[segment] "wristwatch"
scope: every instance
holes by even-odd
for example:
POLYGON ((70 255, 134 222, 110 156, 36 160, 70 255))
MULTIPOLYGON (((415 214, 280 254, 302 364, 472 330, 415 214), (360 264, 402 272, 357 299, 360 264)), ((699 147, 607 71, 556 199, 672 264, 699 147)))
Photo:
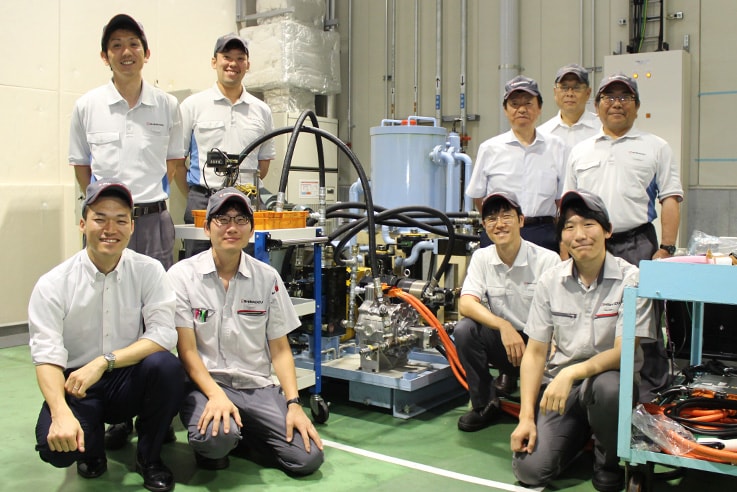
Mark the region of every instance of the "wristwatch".
POLYGON ((675 254, 676 250, 676 246, 674 245, 667 245, 661 244, 660 243, 659 248, 664 250, 671 256, 675 254))
POLYGON ((110 352, 103 355, 104 358, 107 362, 107 367, 106 372, 111 372, 114 368, 116 360, 116 356, 114 353, 110 352))
POLYGON ((295 397, 297 398, 293 398, 286 401, 286 404, 287 408, 292 404, 297 404, 301 406, 301 401, 299 397, 295 397))

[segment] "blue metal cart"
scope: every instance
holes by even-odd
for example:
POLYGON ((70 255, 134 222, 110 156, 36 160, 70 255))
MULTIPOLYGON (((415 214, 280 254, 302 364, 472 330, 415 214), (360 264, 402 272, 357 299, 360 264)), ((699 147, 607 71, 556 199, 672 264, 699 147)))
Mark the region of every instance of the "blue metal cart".
POLYGON ((635 324, 636 316, 635 312, 637 297, 658 300, 672 300, 693 302, 690 361, 692 365, 700 364, 702 355, 704 303, 737 304, 737 267, 721 265, 680 263, 657 261, 642 261, 640 265, 640 279, 638 288, 626 288, 624 295, 624 310, 621 363, 619 414, 618 455, 626 462, 628 470, 627 492, 631 492, 649 489, 649 480, 636 467, 640 465, 658 464, 695 469, 737 476, 737 466, 649 451, 638 450, 631 447, 635 324))

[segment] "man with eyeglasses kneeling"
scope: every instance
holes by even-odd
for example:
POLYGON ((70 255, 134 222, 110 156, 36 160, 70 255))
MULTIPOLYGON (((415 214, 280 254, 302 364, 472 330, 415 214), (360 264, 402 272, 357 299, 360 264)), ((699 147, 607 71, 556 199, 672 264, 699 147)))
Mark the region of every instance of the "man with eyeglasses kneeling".
MULTIPOLYGON (((675 160, 670 145, 660 137, 637 129, 634 125, 641 104, 637 83, 633 78, 620 73, 611 75, 602 80, 595 99, 595 105, 603 127, 600 133, 580 143, 571 150, 566 171, 564 190, 586 189, 600 196, 610 213, 613 232, 606 245, 609 252, 637 266, 641 260, 666 258, 674 254, 680 219, 680 202, 684 199, 678 164, 675 160), (661 203, 661 240, 658 240, 653 222, 656 218, 656 199, 661 203)), ((669 386, 669 367, 662 334, 658 329, 658 342, 642 344, 645 355, 639 401, 649 402, 663 389, 669 386)))
POLYGON ((177 304, 175 322, 179 336, 177 348, 180 359, 191 381, 180 414, 199 468, 213 470, 229 467, 229 453, 237 448, 238 454, 273 461, 276 466, 293 475, 307 475, 318 469, 323 461, 322 443, 316 430, 303 410, 299 399, 294 361, 287 337, 300 323, 282 280, 274 268, 248 256, 243 251, 253 233, 253 214, 248 197, 235 188, 224 188, 209 198, 204 229, 212 244, 210 249, 175 264, 168 273, 176 292, 177 304), (271 374, 272 363, 281 387, 274 385, 271 374))
POLYGON ((525 325, 537 280, 543 272, 560 262, 559 256, 554 252, 523 239, 520 232, 525 220, 516 195, 507 191, 496 191, 485 197, 481 208, 484 227, 493 244, 474 252, 468 267, 459 302, 459 313, 465 317, 456 324, 454 336, 461 363, 466 373, 472 409, 458 419, 458 429, 468 432, 478 431, 494 423, 500 414, 500 402, 498 396, 507 396, 516 389, 520 362, 524 353, 527 337, 522 331, 525 325), (492 378, 489 369, 490 362, 501 372, 497 378, 492 378), (482 298, 488 302, 488 308, 481 303, 482 298))

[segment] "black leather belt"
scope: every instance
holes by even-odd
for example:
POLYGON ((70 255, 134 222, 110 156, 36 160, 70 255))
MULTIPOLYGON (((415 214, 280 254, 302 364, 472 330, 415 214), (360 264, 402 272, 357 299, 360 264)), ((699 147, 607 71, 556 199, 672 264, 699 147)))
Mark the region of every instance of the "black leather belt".
POLYGON ((197 185, 189 185, 189 190, 197 192, 209 197, 217 191, 219 191, 217 189, 209 188, 203 186, 197 185))
POLYGON ((638 235, 642 234, 646 232, 652 227, 655 227, 649 222, 629 230, 615 233, 614 232, 607 242, 620 242, 629 240, 638 235))
POLYGON ((134 204, 133 213, 133 217, 136 218, 141 216, 155 213, 159 213, 167 209, 166 202, 163 200, 158 202, 144 203, 134 204))
POLYGON ((555 223, 555 218, 552 216, 545 216, 529 217, 525 216, 524 221, 524 226, 532 226, 544 224, 551 224, 555 223))

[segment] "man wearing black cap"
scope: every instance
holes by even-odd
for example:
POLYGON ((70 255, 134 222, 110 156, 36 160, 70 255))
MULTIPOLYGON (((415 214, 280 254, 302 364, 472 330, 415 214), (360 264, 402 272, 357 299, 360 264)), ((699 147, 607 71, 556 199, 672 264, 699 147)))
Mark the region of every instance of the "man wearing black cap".
MULTIPOLYGON (((267 104, 245 91, 242 81, 250 66, 248 45, 246 40, 236 34, 231 33, 220 37, 216 42, 211 65, 217 75, 217 81, 211 88, 188 97, 181 106, 184 135, 184 153, 191 158, 188 170, 183 159, 178 162, 177 185, 188 198, 184 218, 185 223, 193 223, 192 210, 205 210, 210 194, 223 187, 224 177, 216 175, 214 169, 206 166, 207 153, 213 149, 218 149, 227 154, 239 154, 247 145, 273 130, 272 113, 267 104)), ((240 165, 242 173, 239 182, 258 185, 247 171, 258 171, 260 179, 267 175, 270 162, 275 156, 274 140, 269 140, 250 153, 240 165)), ((185 252, 187 257, 205 250, 210 246, 206 241, 185 240, 185 252)))
POLYGON ((554 98, 559 111, 555 116, 538 127, 538 130, 555 135, 563 139, 570 148, 583 140, 596 134, 601 129, 601 123, 596 114, 586 111, 586 105, 591 93, 588 70, 577 64, 571 64, 561 67, 556 74, 554 84, 554 98))
POLYGON ((462 365, 465 369, 472 409, 458 419, 458 429, 469 432, 477 431, 493 423, 500 414, 500 404, 497 394, 502 392, 504 397, 516 390, 520 362, 525 350, 526 337, 522 332, 526 321, 537 280, 544 271, 560 262, 559 256, 552 251, 521 239, 520 233, 525 221, 515 193, 497 190, 486 197, 481 205, 484 228, 494 245, 479 249, 474 253, 468 267, 459 302, 459 313, 465 317, 456 324, 454 338, 462 365), (489 371, 489 362, 501 372, 498 378, 492 378, 489 371), (481 303, 482 298, 488 303, 488 308, 481 303))
MULTIPOLYGON (((652 134, 638 130, 634 125, 640 104, 637 82, 632 78, 621 73, 611 75, 602 80, 595 99, 596 108, 602 124, 602 132, 578 145, 571 151, 566 177, 565 189, 585 188, 600 196, 611 214, 614 234, 607 241, 607 250, 637 266, 641 260, 665 258, 674 255, 680 219, 680 202, 684 199, 678 163, 674 160, 671 147, 665 140, 652 134), (661 203, 661 238, 659 242, 652 221, 656 218, 656 198, 661 203)), ((640 396, 643 401, 650 401, 669 384, 669 367, 660 331, 658 343, 643 343, 646 359, 640 396)))
POLYGON ((131 249, 159 260, 166 269, 173 263, 174 226, 166 204, 177 158, 183 158, 181 124, 176 98, 143 81, 142 70, 151 55, 142 25, 128 15, 120 14, 113 17, 104 27, 101 42, 101 58, 113 73, 110 82, 87 93, 77 100, 72 115, 70 132, 69 161, 74 167, 76 178, 82 189, 96 179, 115 177, 127 185, 131 191, 134 201, 133 215, 136 221, 136 227, 128 245, 131 249))
MULTIPOLYGON (((562 198, 557 235, 572 258, 544 272, 538 282, 525 329, 529 338, 521 365, 521 405, 518 425, 511 435, 511 448, 514 452, 513 469, 518 481, 531 486, 544 485, 557 477, 580 451, 593 433, 594 445, 593 487, 599 491, 620 491, 624 486, 624 472, 618 466, 617 436, 623 297, 625 286, 637 286, 639 272, 637 268, 606 251, 605 242, 611 235, 611 225, 606 207, 600 197, 583 190, 568 191, 562 198)), ((635 370, 642 366, 642 354, 638 343, 641 338, 653 338, 655 334, 651 300, 639 299, 637 309, 635 370)))
POLYGON ((31 353, 44 402, 36 426, 37 450, 43 460, 57 467, 67 467, 76 462, 78 474, 85 478, 97 478, 107 470, 107 461, 104 446, 104 424, 120 422, 138 415, 138 437, 136 469, 144 478, 144 487, 154 491, 167 491, 174 487, 172 472, 161 462, 160 453, 166 431, 183 398, 185 376, 181 363, 170 351, 176 344, 177 336, 174 326, 175 295, 160 262, 125 248, 134 229, 132 217, 133 199, 127 187, 116 179, 101 179, 87 186, 80 228, 86 239, 86 248, 40 278, 34 289, 29 302, 29 324, 31 353))
POLYGON ((235 188, 225 188, 213 194, 209 200, 204 231, 211 241, 212 248, 175 264, 168 273, 177 295, 176 323, 178 334, 178 354, 192 382, 181 409, 180 414, 199 467, 214 470, 229 467, 228 454, 237 447, 257 453, 291 474, 306 475, 318 469, 323 461, 322 443, 316 430, 304 412, 299 398, 294 361, 287 337, 300 323, 282 280, 274 268, 247 255, 243 251, 253 233, 253 214, 248 197, 235 188), (274 385, 271 374, 272 364, 281 387, 274 385))
MULTIPOLYGON (((475 206, 480 212, 482 199, 494 190, 507 190, 515 193, 525 214, 525 226, 521 233, 524 239, 557 252, 559 247, 555 240, 555 228, 554 224, 558 201, 562 191, 568 148, 559 137, 536 131, 536 123, 541 113, 542 99, 537 83, 528 77, 518 76, 506 83, 503 101, 504 112, 510 122, 511 130, 488 140, 480 145, 473 171, 465 193, 474 199, 475 206)), ((488 238, 482 233, 482 247, 488 238)))

